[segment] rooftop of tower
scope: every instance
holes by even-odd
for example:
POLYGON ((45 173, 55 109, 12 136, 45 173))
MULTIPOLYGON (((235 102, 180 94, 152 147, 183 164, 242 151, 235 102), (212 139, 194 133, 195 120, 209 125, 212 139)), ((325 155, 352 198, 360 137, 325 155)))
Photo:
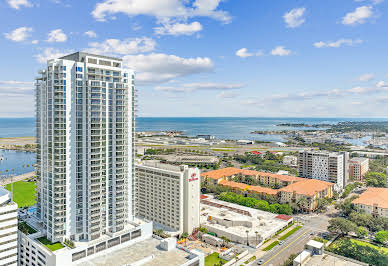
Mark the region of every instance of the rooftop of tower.
POLYGON ((77 52, 58 58, 60 59, 71 60, 79 62, 82 62, 83 60, 86 56, 90 56, 103 59, 107 59, 111 60, 122 61, 122 59, 117 57, 113 57, 100 55, 83 52, 77 52))

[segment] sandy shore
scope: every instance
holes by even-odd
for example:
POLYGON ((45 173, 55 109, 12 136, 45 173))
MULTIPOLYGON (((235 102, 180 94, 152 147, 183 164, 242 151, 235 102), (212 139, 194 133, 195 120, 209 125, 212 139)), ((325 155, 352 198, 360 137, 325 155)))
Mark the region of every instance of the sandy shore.
POLYGON ((0 138, 0 149, 18 150, 25 151, 35 151, 36 146, 35 141, 36 143, 36 138, 34 137, 14 137, 12 138, 0 138))

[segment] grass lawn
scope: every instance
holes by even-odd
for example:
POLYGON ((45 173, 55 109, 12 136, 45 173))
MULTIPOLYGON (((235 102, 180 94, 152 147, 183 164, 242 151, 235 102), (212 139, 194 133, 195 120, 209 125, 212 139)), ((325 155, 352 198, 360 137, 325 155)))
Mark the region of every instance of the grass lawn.
POLYGON ((280 234, 289 228, 295 223, 293 222, 284 228, 280 230, 280 231, 275 234, 276 236, 280 234))
POLYGON ((256 261, 256 256, 252 256, 251 258, 244 262, 244 264, 247 264, 254 261, 255 259, 256 261))
POLYGON ((301 228, 302 228, 302 226, 298 226, 294 228, 279 238, 279 240, 284 240, 286 239, 297 231, 301 228))
POLYGON ((51 243, 47 238, 43 237, 36 239, 52 251, 58 250, 62 248, 64 248, 64 246, 59 242, 55 243, 51 243))
POLYGON ((219 148, 217 149, 218 148, 214 148, 210 150, 214 151, 223 152, 221 151, 226 152, 233 152, 236 150, 232 149, 234 150, 230 149, 221 149, 219 148))
POLYGON ((224 264, 225 263, 228 261, 219 258, 219 253, 215 252, 205 257, 205 266, 214 266, 214 265, 219 263, 221 260, 224 264))
POLYGON ((279 240, 278 242, 277 240, 273 242, 263 249, 264 251, 268 251, 275 247, 277 244, 278 246, 279 240))
POLYGON ((351 239, 350 238, 351 242, 353 242, 361 246, 367 246, 371 247, 375 249, 381 250, 388 254, 388 248, 382 247, 377 246, 367 242, 362 241, 355 239, 351 239))
MULTIPOLYGON (((13 183, 13 201, 17 203, 19 208, 22 207, 28 207, 34 205, 36 202, 36 198, 35 193, 36 183, 34 182, 29 182, 19 181, 13 183)), ((7 190, 11 191, 11 184, 7 184, 6 187, 7 190)))

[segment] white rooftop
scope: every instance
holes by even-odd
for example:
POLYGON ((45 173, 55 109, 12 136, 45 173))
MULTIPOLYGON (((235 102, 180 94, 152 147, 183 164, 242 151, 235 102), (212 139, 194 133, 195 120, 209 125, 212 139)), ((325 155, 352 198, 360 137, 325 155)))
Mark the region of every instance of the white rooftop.
POLYGON ((237 235, 243 236, 247 236, 246 230, 249 230, 248 235, 252 237, 256 236, 256 231, 264 239, 269 237, 287 225, 289 221, 277 219, 278 214, 275 214, 235 204, 210 198, 204 200, 219 205, 211 206, 202 202, 201 200, 201 212, 200 221, 201 225, 210 225, 215 228, 237 235), (240 225, 227 227, 220 224, 211 223, 208 219, 209 216, 226 220, 235 221, 241 224, 245 221, 247 226, 240 225), (229 208, 233 208, 233 211, 229 208))
POLYGON ((75 265, 84 266, 105 266, 128 265, 135 265, 141 261, 146 262, 141 265, 153 266, 160 266, 164 265, 173 266, 178 266, 183 264, 189 261, 190 254, 178 248, 168 251, 162 250, 159 245, 160 245, 161 241, 154 238, 152 238, 139 242, 129 247, 126 247, 91 259, 87 261, 82 262, 75 265))
POLYGON ((320 249, 324 246, 324 243, 313 240, 311 240, 305 245, 311 246, 315 248, 320 249))

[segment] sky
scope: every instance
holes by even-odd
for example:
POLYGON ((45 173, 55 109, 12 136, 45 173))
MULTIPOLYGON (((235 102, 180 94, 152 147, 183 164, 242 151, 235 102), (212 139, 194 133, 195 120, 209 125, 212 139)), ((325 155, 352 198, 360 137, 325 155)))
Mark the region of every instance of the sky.
POLYGON ((168 0, 102 0, 98 1, 48 0, 0 0, 0 117, 34 117, 34 79, 47 60, 78 51, 121 57, 126 68, 135 69, 138 94, 138 115, 153 117, 246 117, 388 117, 388 0, 168 0))

